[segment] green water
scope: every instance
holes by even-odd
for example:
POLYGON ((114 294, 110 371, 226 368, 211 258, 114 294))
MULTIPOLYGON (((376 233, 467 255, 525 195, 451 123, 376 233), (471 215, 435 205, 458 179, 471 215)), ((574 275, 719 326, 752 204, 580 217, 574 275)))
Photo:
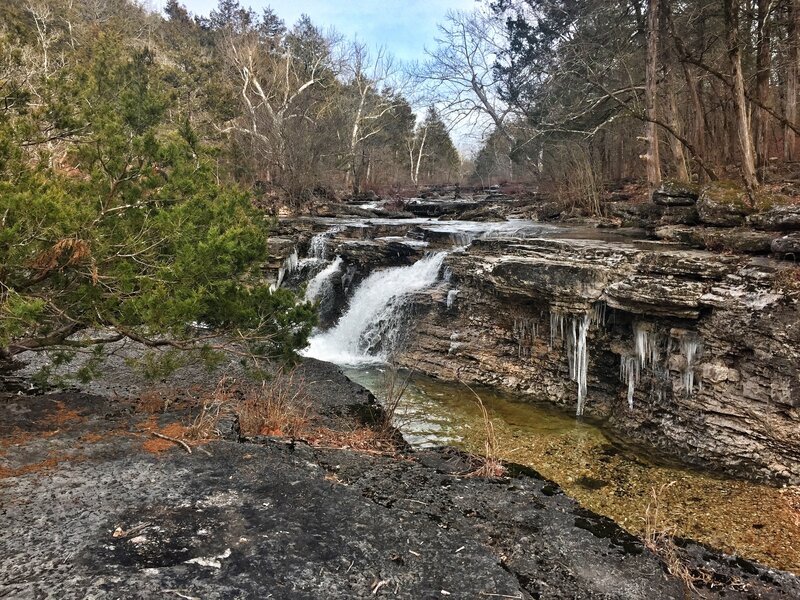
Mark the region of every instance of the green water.
MULTIPOLYGON (((780 489, 652 462, 646 456, 615 446, 598 427, 576 420, 574 416, 549 405, 525 403, 519 396, 488 388, 474 388, 491 415, 501 459, 532 467, 559 485, 588 508, 608 516, 633 533, 642 534, 644 527, 644 515, 654 490, 658 491, 660 511, 663 517, 660 528, 775 567, 800 573, 800 489, 780 489)), ((475 453, 482 451, 486 437, 483 417, 473 392, 462 384, 442 381, 419 375, 400 373, 397 379, 408 383, 395 419, 408 442, 417 447, 453 445, 475 453)), ((345 371, 348 376, 368 389, 384 402, 388 379, 384 368, 372 367, 345 371)))

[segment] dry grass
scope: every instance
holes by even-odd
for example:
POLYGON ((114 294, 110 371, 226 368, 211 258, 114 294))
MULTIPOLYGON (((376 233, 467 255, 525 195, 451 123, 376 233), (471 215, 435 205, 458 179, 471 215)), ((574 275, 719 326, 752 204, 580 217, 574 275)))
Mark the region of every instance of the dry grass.
POLYGON ((382 403, 382 413, 377 425, 378 431, 385 437, 390 437, 394 434, 398 419, 401 403, 410 383, 413 372, 409 370, 404 377, 396 365, 390 364, 384 372, 383 377, 383 389, 385 397, 382 403))
POLYGON ((493 422, 488 411, 480 397, 474 389, 462 381, 462 384, 472 393, 479 408, 482 414, 484 426, 484 452, 480 459, 480 465, 475 469, 466 474, 467 477, 500 478, 506 474, 506 468, 502 463, 498 456, 498 442, 493 422))
POLYGON ((311 401, 308 395, 305 381, 297 375, 295 370, 286 371, 281 368, 271 380, 262 382, 262 386, 242 390, 242 394, 235 404, 234 410, 238 414, 242 433, 246 435, 269 435, 293 437, 299 437, 307 431, 311 401))
POLYGON ((711 585, 713 581, 712 574, 702 569, 692 569, 674 540, 675 532, 675 527, 665 523, 661 511, 661 501, 666 491, 677 482, 672 481, 657 488, 651 488, 651 498, 645 511, 644 523, 645 521, 644 545, 661 559, 668 572, 682 581, 687 591, 697 593, 696 584, 711 585))

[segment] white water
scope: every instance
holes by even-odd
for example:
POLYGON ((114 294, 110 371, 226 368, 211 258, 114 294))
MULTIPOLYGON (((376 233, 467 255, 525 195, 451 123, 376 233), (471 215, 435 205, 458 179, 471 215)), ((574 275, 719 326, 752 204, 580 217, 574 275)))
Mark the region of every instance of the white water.
POLYGON ((313 302, 317 299, 330 282, 334 275, 340 272, 342 262, 342 258, 337 256, 335 260, 321 271, 313 278, 312 278, 307 285, 304 298, 306 301, 313 302))
POLYGON ((344 228, 340 226, 335 226, 324 232, 316 235, 310 240, 308 255, 311 258, 327 260, 327 248, 328 242, 332 237, 341 232, 344 228))
POLYGON ((452 308, 458 295, 460 290, 456 289, 450 289, 448 293, 446 300, 446 305, 448 309, 452 308))
POLYGON ((410 266, 390 268, 373 273, 362 282, 352 296, 348 309, 333 328, 312 337, 308 347, 301 353, 306 356, 342 365, 356 365, 387 360, 397 338, 403 308, 409 294, 434 285, 438 280, 446 252, 439 252, 427 256, 410 266), (374 350, 376 343, 380 343, 379 349, 374 350))

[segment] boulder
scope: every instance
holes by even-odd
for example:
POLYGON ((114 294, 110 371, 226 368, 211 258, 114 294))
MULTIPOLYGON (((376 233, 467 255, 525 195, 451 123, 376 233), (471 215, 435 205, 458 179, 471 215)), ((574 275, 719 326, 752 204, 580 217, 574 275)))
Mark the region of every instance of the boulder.
POLYGON ((665 205, 658 224, 665 225, 696 225, 699 221, 699 215, 695 206, 669 205, 665 205))
POLYGON ((760 229, 776 231, 789 231, 800 230, 800 205, 787 205, 783 206, 776 206, 762 213, 751 215, 747 220, 750 226, 760 229))
POLYGON ((653 203, 663 206, 692 206, 696 204, 699 195, 696 187, 690 184, 675 182, 664 182, 652 195, 653 203))
POLYGON ((697 207, 700 221, 705 224, 717 227, 735 227, 744 225, 746 217, 752 212, 748 205, 747 197, 745 191, 734 184, 717 182, 704 188, 697 202, 697 207))
POLYGON ((771 243, 771 252, 778 254, 793 254, 800 255, 800 233, 791 233, 784 236, 773 239, 771 243))

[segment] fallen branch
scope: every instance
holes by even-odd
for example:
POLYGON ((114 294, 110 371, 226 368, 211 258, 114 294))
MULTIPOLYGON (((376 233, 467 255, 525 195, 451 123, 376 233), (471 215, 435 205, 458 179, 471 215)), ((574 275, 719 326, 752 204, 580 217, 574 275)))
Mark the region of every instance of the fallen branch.
POLYGON ((151 434, 156 437, 167 440, 180 445, 190 454, 192 454, 192 451, 190 447, 185 441, 153 431, 150 431, 151 434))

